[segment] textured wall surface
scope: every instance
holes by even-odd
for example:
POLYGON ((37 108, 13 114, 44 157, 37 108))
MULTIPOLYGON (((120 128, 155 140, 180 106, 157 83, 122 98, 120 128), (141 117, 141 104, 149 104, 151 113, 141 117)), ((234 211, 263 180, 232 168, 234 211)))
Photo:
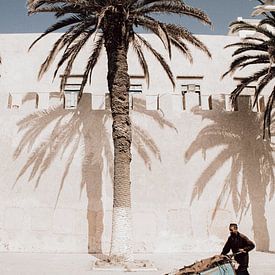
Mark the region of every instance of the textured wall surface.
MULTIPOLYGON (((235 80, 228 78, 220 81, 220 75, 228 68, 230 54, 222 49, 229 42, 236 41, 239 37, 201 36, 213 53, 212 61, 195 51, 194 65, 190 65, 175 53, 171 63, 177 82, 177 88, 173 91, 168 79, 149 56, 149 64, 153 67, 150 88, 144 87, 143 95, 133 95, 131 115, 133 126, 132 196, 133 200, 134 242, 136 252, 159 252, 193 250, 216 250, 221 248, 228 234, 227 230, 229 222, 239 222, 241 231, 255 241, 259 250, 275 250, 274 187, 274 149, 269 141, 263 141, 261 135, 262 112, 251 111, 249 96, 241 97, 239 101, 239 111, 228 111, 226 97, 232 90, 235 80), (196 97, 182 97, 179 89, 182 84, 187 84, 195 79, 201 84, 201 105, 196 97), (211 107, 207 102, 211 95, 211 107)), ((54 34, 45 43, 41 42, 28 55, 26 51, 30 42, 38 35, 0 35, 0 48, 2 56, 0 102, 0 150, 1 154, 0 181, 0 251, 79 252, 93 252, 108 251, 111 231, 112 199, 112 156, 111 119, 106 89, 104 57, 93 77, 92 85, 88 88, 76 110, 65 110, 58 94, 58 80, 52 83, 50 71, 40 82, 36 81, 37 69, 58 35, 54 34)), ((130 75, 141 75, 140 69, 130 54, 130 75)), ((144 81, 133 77, 132 82, 144 81)))

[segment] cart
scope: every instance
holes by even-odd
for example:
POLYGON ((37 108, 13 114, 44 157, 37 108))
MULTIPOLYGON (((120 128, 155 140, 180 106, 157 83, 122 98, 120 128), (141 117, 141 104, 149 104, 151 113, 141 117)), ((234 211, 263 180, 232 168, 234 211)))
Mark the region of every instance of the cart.
POLYGON ((193 274, 202 275, 236 275, 236 274, 233 263, 233 256, 235 255, 224 256, 226 255, 215 255, 215 256, 195 262, 194 264, 181 268, 174 272, 166 274, 167 275, 189 275, 193 274))

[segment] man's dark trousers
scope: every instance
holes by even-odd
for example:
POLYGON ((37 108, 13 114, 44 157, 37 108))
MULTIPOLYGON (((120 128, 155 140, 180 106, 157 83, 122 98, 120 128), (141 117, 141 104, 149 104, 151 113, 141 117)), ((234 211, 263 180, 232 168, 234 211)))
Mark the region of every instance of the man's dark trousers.
POLYGON ((239 275, 249 275, 248 270, 247 272, 247 268, 244 268, 240 266, 239 267, 236 271, 236 274, 239 275))

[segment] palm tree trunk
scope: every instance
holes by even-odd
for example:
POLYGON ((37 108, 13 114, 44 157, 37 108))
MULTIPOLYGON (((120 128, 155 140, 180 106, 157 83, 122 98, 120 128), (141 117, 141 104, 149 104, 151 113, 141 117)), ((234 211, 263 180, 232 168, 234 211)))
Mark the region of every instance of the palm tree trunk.
POLYGON ((127 261, 132 260, 132 230, 131 207, 131 192, 130 173, 131 151, 131 142, 132 140, 131 125, 129 114, 129 94, 128 94, 130 83, 128 72, 127 56, 128 44, 125 26, 125 21, 122 14, 115 13, 109 14, 110 21, 106 23, 106 27, 104 31, 105 41, 105 47, 107 52, 108 62, 108 84, 110 95, 111 110, 113 119, 112 133, 114 148, 114 166, 113 199, 112 233, 110 254, 111 258, 121 261, 127 261))

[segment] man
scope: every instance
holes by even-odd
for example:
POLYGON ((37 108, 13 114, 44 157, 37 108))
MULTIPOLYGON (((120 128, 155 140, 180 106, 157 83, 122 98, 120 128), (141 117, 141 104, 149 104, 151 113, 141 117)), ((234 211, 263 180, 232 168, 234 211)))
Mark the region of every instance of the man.
POLYGON ((255 246, 253 242, 249 240, 246 236, 238 232, 238 228, 237 224, 233 223, 232 222, 229 226, 230 235, 222 251, 221 255, 226 255, 231 249, 233 253, 233 254, 237 254, 233 256, 239 265, 237 271, 236 269, 237 275, 249 275, 248 271, 247 271, 249 259, 248 252, 252 250, 255 246))

